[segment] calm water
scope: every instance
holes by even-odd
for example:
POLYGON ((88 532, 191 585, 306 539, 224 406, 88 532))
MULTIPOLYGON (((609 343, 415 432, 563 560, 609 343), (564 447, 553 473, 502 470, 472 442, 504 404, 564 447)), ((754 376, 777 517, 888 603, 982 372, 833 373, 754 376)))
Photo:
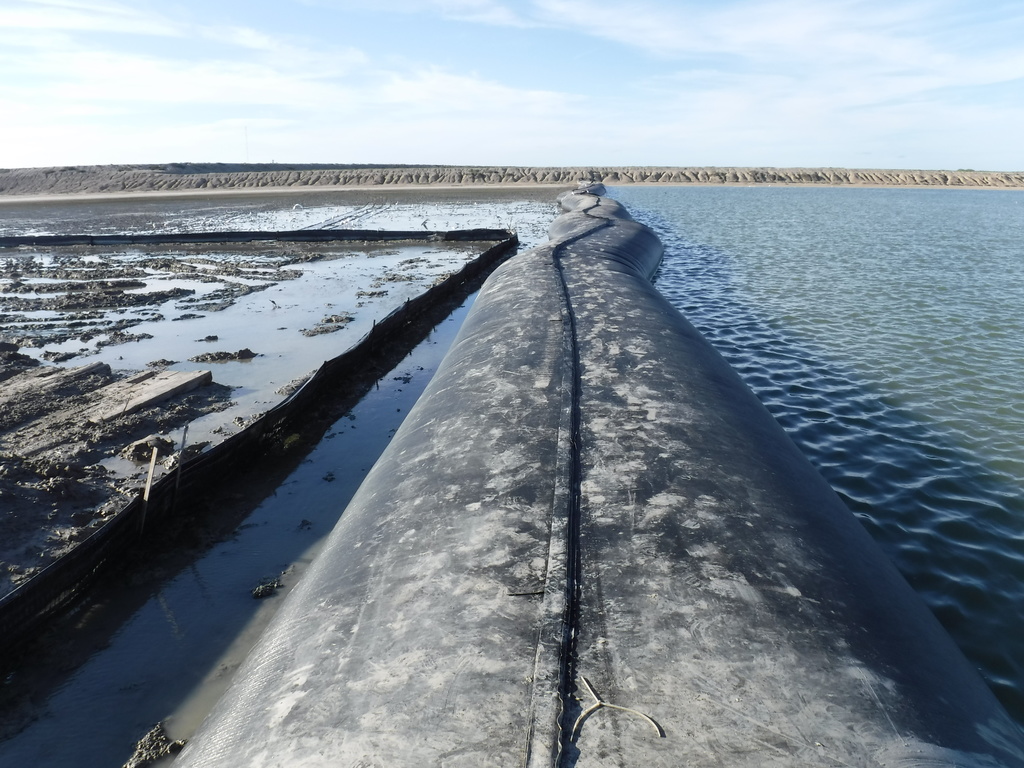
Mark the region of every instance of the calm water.
POLYGON ((906 575, 1015 717, 1024 724, 1024 304, 1024 193, 1005 191, 870 189, 619 187, 611 191, 637 219, 657 229, 668 251, 658 281, 659 288, 730 361, 906 575))

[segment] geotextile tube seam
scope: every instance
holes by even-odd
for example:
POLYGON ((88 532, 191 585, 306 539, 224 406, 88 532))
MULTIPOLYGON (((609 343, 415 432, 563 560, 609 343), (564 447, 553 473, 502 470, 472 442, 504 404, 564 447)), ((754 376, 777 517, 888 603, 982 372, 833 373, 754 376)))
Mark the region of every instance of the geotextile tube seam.
MULTIPOLYGON (((565 614, 562 637, 560 681, 561 716, 559 723, 560 734, 556 764, 562 764, 573 752, 573 725, 579 713, 578 701, 574 696, 576 685, 576 652, 575 643, 579 627, 581 572, 580 528, 582 472, 581 455, 581 412, 582 382, 576 318, 562 260, 566 247, 575 240, 588 236, 591 232, 590 228, 555 245, 552 254, 564 300, 569 346, 570 416, 569 431, 569 451, 570 455, 566 522, 565 593, 565 614)), ((596 221, 598 227, 607 226, 607 222, 596 221)))
POLYGON ((663 251, 657 238, 596 186, 559 197, 564 213, 549 228, 549 243, 510 259, 489 277, 442 365, 344 512, 314 564, 286 600, 231 686, 176 762, 180 768, 235 766, 514 766, 572 768, 702 766, 1024 766, 1023 736, 925 606, 740 378, 650 283, 663 251))

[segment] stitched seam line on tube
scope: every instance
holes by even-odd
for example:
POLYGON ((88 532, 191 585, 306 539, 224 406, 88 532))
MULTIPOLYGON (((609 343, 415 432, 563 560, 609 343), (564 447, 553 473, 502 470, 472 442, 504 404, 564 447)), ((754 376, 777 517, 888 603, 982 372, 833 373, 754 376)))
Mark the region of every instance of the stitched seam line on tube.
POLYGON ((561 662, 560 696, 562 705, 559 733, 559 747, 555 766, 567 766, 573 761, 572 728, 575 717, 574 709, 579 707, 574 702, 576 671, 576 643, 579 631, 582 570, 581 544, 580 540, 582 467, 581 454, 581 428, 582 367, 579 350, 576 318, 564 269, 563 257, 567 247, 610 225, 612 222, 603 221, 600 226, 557 243, 552 255, 562 289, 569 326, 572 353, 571 358, 571 383, 570 440, 571 460, 569 470, 569 492, 567 516, 565 620, 563 626, 561 662))

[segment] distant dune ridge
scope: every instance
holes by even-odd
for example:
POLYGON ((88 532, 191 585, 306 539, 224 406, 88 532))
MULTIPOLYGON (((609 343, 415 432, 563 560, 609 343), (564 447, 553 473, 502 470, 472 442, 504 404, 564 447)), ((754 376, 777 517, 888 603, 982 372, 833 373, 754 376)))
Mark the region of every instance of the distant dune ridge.
POLYGON ((540 185, 572 186, 582 181, 615 184, 674 184, 874 186, 1024 188, 1024 172, 881 170, 831 168, 657 167, 552 167, 393 165, 173 163, 165 165, 116 165, 15 169, 0 169, 0 195, 29 195, 189 191, 194 190, 317 187, 540 185))

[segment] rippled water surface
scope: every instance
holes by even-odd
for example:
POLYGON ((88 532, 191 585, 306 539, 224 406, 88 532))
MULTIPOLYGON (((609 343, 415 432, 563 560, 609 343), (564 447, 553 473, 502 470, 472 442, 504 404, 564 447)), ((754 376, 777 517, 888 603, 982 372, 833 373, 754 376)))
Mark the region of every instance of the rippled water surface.
POLYGON ((668 250, 658 281, 659 288, 735 367, 901 569, 1020 723, 1024 719, 1024 192, 968 190, 663 187, 622 187, 611 190, 637 219, 657 229, 668 250))

